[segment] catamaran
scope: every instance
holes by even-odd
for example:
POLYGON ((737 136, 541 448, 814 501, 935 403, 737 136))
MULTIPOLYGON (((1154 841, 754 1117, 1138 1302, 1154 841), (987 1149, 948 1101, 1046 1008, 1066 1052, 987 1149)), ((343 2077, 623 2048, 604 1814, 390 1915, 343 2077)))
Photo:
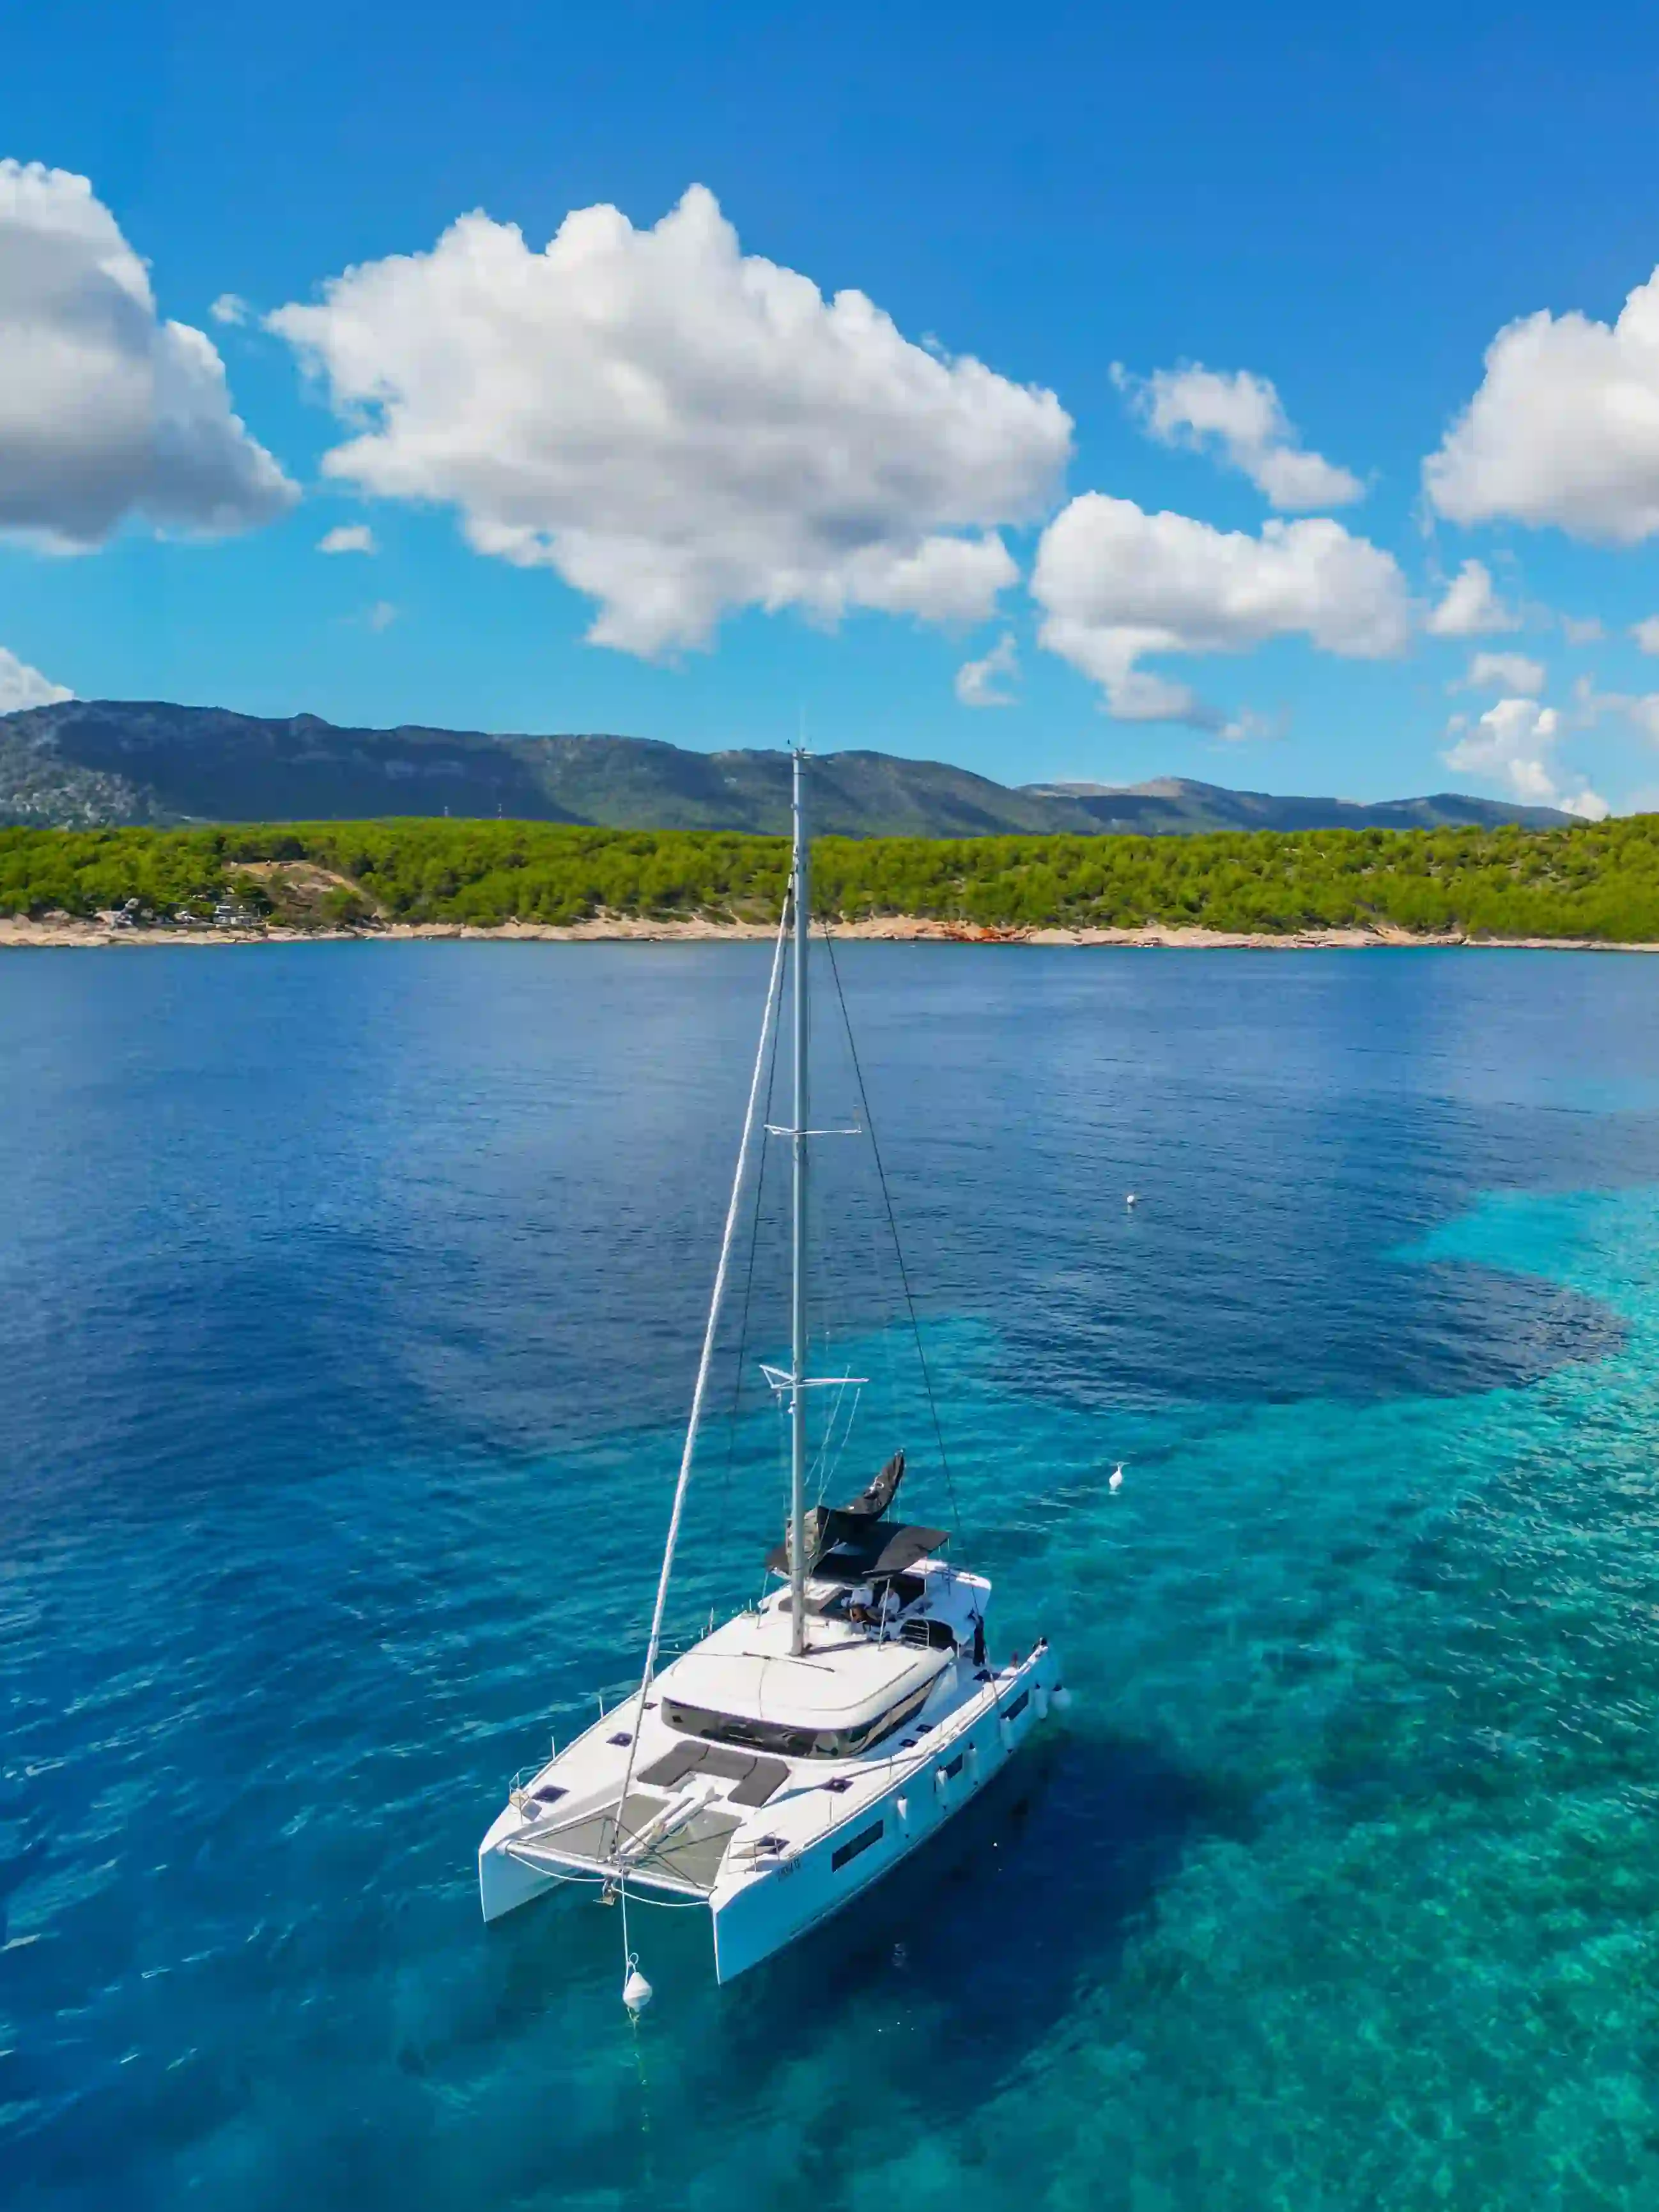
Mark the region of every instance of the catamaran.
POLYGON ((987 1641, 990 1582, 946 1558, 948 1531, 894 1518, 906 1455, 896 1451, 863 1492, 842 1507, 808 1504, 809 1411, 814 1391, 858 1379, 809 1374, 807 1190, 810 1128, 809 933, 811 911, 804 750, 793 755, 792 864, 639 1687, 539 1767, 521 1772, 478 1851, 482 1912, 491 1922, 566 1882, 587 1882, 623 1907, 625 2005, 636 2015, 651 1996, 627 1934, 628 1900, 705 1905, 711 1917, 716 1979, 726 1983, 838 1912, 923 1845, 980 1794, 1066 1696, 1058 1657, 1045 1640, 998 1667, 987 1641), (664 1618, 757 1128, 757 1112, 787 965, 791 972, 793 1091, 790 1124, 765 1132, 788 1141, 791 1163, 791 1365, 763 1370, 789 1413, 790 1502, 784 1540, 767 1556, 769 1592, 676 1656, 663 1658, 664 1618))

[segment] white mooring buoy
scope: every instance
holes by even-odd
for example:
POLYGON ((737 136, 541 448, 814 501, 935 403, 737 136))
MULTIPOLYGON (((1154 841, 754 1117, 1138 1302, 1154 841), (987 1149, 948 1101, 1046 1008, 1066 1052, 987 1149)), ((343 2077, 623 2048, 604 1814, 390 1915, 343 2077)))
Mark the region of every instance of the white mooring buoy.
POLYGON ((1138 1202, 1137 1194, 1132 1192, 1126 1194, 1125 1202, 1127 1208, 1133 1209, 1138 1202))
POLYGON ((1121 1491, 1124 1480, 1124 1470, 1122 1463, 1116 1463, 1109 1479, 1109 1491, 1114 1494, 1121 1491))
POLYGON ((640 1971, 635 1960, 629 1959, 629 1970, 623 1989, 623 2001, 631 2017, 636 2020, 652 2001, 653 1991, 651 1984, 640 1971))

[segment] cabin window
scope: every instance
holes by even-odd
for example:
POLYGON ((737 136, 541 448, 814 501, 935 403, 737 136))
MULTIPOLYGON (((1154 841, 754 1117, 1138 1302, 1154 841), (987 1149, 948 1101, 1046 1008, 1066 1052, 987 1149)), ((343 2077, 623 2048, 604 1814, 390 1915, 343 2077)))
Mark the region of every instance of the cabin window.
POLYGON ((721 1744, 789 1757, 813 1756, 823 1740, 809 1731, 690 1706, 665 1698, 661 1707, 663 1720, 675 1730, 721 1744))
POLYGON ((878 1820, 836 1850, 832 1856, 832 1871, 836 1871, 878 1842, 883 1836, 884 1823, 878 1820))
POLYGON ((856 1755, 892 1733, 920 1710, 932 1690, 933 1683, 931 1680, 884 1714, 859 1729, 843 1732, 839 1740, 845 1748, 842 1755, 856 1755))

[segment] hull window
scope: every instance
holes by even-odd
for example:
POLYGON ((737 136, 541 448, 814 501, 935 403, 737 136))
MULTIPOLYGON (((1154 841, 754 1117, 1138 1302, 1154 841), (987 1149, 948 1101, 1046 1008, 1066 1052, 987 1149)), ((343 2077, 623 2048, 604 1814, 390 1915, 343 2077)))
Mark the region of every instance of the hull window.
POLYGON ((837 1871, 879 1841, 884 1834, 884 1822, 878 1820, 835 1851, 832 1856, 832 1871, 837 1871))

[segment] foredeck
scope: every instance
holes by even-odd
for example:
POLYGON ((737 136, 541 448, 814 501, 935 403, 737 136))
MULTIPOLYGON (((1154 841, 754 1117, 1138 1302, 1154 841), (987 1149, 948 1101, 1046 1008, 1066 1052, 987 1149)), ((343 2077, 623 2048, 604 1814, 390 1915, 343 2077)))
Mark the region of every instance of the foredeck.
MULTIPOLYGON (((655 1793, 631 1790, 619 1813, 617 1802, 587 1811, 574 1820, 543 1819, 511 1838, 504 1846, 511 1856, 536 1868, 609 1875, 614 1869, 617 1847, 639 1833, 672 1802, 655 1793)), ((659 1841, 629 1856, 626 1869, 629 1878, 696 1895, 708 1896, 717 1882, 732 1835, 742 1824, 740 1817, 705 1807, 659 1841)))

